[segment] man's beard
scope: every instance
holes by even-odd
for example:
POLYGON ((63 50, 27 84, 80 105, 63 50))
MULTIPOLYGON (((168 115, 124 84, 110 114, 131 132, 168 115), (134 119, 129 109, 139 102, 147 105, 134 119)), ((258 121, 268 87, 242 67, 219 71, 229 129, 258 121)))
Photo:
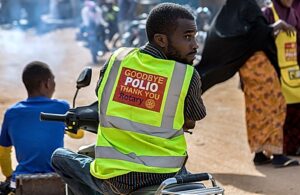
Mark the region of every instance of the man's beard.
POLYGON ((184 60, 175 48, 174 48, 172 43, 171 40, 168 39, 168 44, 169 42, 166 55, 169 60, 172 60, 186 64, 187 64, 191 63, 189 62, 185 59, 184 60))

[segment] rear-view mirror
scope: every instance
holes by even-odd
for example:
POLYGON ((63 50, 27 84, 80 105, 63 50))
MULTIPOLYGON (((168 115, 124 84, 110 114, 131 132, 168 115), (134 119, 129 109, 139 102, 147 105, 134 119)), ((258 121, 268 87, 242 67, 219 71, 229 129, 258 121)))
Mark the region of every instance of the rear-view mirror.
POLYGON ((80 74, 78 78, 76 83, 77 83, 76 87, 78 88, 76 89, 80 89, 80 88, 88 86, 90 84, 92 75, 92 71, 91 67, 86 67, 80 74))

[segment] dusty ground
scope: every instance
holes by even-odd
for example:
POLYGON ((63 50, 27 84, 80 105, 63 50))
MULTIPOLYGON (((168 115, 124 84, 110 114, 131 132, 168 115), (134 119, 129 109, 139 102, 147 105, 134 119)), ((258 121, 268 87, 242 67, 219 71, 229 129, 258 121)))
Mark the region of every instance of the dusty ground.
MULTIPOLYGON (((280 169, 275 169, 271 165, 255 167, 252 163, 253 156, 250 152, 246 139, 246 131, 244 119, 244 105, 243 94, 238 88, 238 78, 236 75, 234 78, 209 90, 203 97, 207 108, 207 117, 203 120, 198 122, 193 134, 186 136, 189 144, 189 157, 188 168, 194 172, 208 172, 214 175, 217 180, 225 189, 226 194, 262 194, 271 195, 284 194, 293 195, 300 194, 300 167, 295 167, 280 169)), ((33 32, 29 31, 25 33, 17 30, 12 31, 0 30, 0 72, 1 76, 0 91, 0 120, 2 123, 4 110, 14 102, 21 100, 26 97, 26 92, 22 84, 21 77, 21 73, 25 64, 33 60, 41 60, 47 62, 51 67, 56 76, 56 81, 57 85, 55 97, 65 99, 71 102, 75 89, 75 81, 79 73, 90 61, 90 56, 88 50, 80 46, 74 41, 75 33, 75 29, 65 29, 56 31, 40 36, 36 36, 33 32)), ((93 81, 90 87, 88 87, 79 92, 77 105, 83 105, 88 104, 96 100, 94 90, 100 67, 98 66, 93 66, 93 81)), ((81 140, 72 140, 66 136, 65 141, 65 146, 72 149, 76 150, 82 145, 93 143, 96 137, 88 133, 85 138, 81 140)), ((0 173, 0 179, 3 180, 3 176, 0 173)), ((14 159, 14 167, 16 163, 14 159)))

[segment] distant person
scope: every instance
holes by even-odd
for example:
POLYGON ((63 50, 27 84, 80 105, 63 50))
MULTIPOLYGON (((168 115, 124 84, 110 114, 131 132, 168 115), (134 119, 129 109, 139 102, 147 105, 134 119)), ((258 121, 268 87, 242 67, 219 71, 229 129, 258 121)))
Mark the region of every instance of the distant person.
POLYGON ((279 29, 291 33, 294 28, 290 25, 283 21, 270 25, 264 17, 258 5, 255 0, 227 0, 225 4, 215 19, 206 39, 201 61, 196 68, 199 72, 203 83, 203 91, 207 90, 213 86, 230 78, 236 73, 239 72, 245 97, 247 134, 251 152, 255 153, 253 161, 256 165, 272 162, 275 167, 285 167, 299 164, 297 160, 292 160, 283 154, 283 129, 286 113, 286 104, 281 89, 280 83, 278 77, 280 74, 276 52, 274 37, 279 29))
POLYGON ((75 8, 74 6, 76 5, 73 5, 71 0, 50 0, 49 3, 49 14, 51 18, 64 20, 67 19, 72 19, 74 16, 75 8))
MULTIPOLYGON (((42 62, 36 61, 27 64, 23 71, 22 79, 28 94, 28 98, 13 105, 6 110, 0 133, 0 167, 7 181, 11 180, 13 185, 17 177, 19 174, 30 174, 54 172, 50 164, 50 159, 53 152, 56 149, 64 146, 65 125, 61 122, 45 122, 40 121, 40 113, 43 112, 63 114, 68 111, 69 105, 66 101, 55 99, 51 99, 55 90, 55 85, 54 76, 48 65, 42 62), (15 149, 16 157, 18 164, 15 170, 12 172, 11 157, 11 153, 12 145, 15 149)), ((82 131, 77 134, 70 134, 71 137, 78 138, 84 136, 82 131)))
MULTIPOLYGON (((101 7, 103 8, 104 12, 104 16, 105 20, 108 24, 108 28, 107 28, 109 31, 108 35, 108 39, 111 41, 118 32, 118 23, 117 18, 119 10, 118 6, 116 4, 113 0, 106 0, 101 7)), ((114 44, 113 47, 115 46, 114 44)))
POLYGON ((21 0, 21 6, 25 12, 26 13, 25 16, 27 17, 23 18, 27 21, 23 24, 28 28, 40 28, 41 22, 42 22, 41 18, 42 14, 45 14, 48 9, 49 4, 42 1, 44 0, 21 0))
POLYGON ((3 0, 1 1, 0 12, 0 24, 11 24, 18 25, 18 23, 21 17, 21 9, 20 0, 3 0))
POLYGON ((129 25, 130 21, 134 20, 135 16, 136 16, 136 12, 137 2, 136 0, 118 0, 118 5, 119 9, 118 16, 118 24, 119 34, 122 35, 126 32, 126 27, 129 25))
POLYGON ((93 1, 89 0, 85 0, 84 2, 84 6, 81 11, 82 23, 81 29, 82 33, 86 33, 87 38, 88 46, 91 52, 93 65, 94 64, 98 64, 98 56, 99 52, 103 54, 108 51, 108 49, 105 42, 105 28, 108 27, 108 23, 106 22, 104 18, 102 9, 93 1))
POLYGON ((299 38, 300 30, 300 13, 292 7, 293 0, 273 0, 272 5, 268 7, 264 10, 264 14, 270 24, 283 20, 284 21, 295 28, 295 32, 290 34, 283 31, 279 32, 276 38, 277 55, 279 63, 281 74, 281 81, 282 91, 284 96, 287 103, 287 113, 286 120, 284 126, 284 152, 288 155, 300 155, 300 86, 300 73, 299 66, 300 36, 299 38), (291 79, 291 74, 295 75, 291 79))

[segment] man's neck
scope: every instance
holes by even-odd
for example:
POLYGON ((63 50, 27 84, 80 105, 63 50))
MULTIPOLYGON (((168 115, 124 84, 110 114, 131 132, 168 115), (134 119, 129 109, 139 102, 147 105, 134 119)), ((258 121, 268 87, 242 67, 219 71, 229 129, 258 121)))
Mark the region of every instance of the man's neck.
POLYGON ((153 44, 149 43, 148 43, 142 47, 141 48, 141 52, 148 54, 156 58, 163 59, 167 59, 167 56, 162 52, 160 48, 153 44))
POLYGON ((46 97, 50 98, 48 96, 42 93, 38 92, 34 92, 29 94, 28 92, 28 98, 42 97, 46 97))

